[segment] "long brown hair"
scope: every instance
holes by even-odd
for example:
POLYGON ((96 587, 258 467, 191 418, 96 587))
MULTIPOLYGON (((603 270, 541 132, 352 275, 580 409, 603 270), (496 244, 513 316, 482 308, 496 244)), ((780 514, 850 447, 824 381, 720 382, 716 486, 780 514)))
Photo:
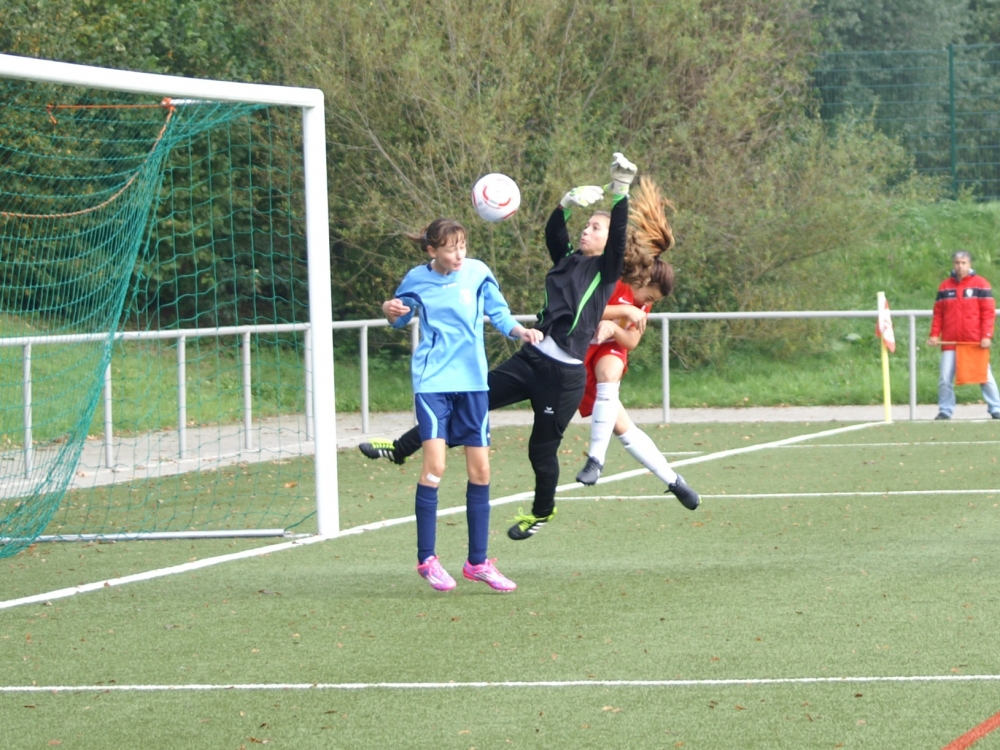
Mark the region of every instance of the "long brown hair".
MULTIPOLYGON (((673 248, 675 244, 674 236, 665 212, 667 208, 674 211, 674 204, 663 196, 655 182, 644 176, 639 179, 638 188, 629 199, 629 228, 627 238, 622 279, 624 283, 638 288, 649 285, 654 261, 664 252, 673 248)), ((669 263, 662 261, 666 268, 657 270, 658 278, 665 282, 669 271, 669 289, 673 288, 673 270, 669 263)), ((663 288, 663 283, 654 281, 653 283, 663 288)))
POLYGON ((653 260, 651 265, 648 285, 656 287, 665 298, 670 295, 674 286, 674 270, 670 264, 658 257, 653 260))
POLYGON ((420 247, 425 252, 430 248, 437 248, 445 246, 454 237, 467 238, 467 233, 463 225, 456 221, 445 218, 437 218, 416 234, 406 233, 405 236, 420 247))

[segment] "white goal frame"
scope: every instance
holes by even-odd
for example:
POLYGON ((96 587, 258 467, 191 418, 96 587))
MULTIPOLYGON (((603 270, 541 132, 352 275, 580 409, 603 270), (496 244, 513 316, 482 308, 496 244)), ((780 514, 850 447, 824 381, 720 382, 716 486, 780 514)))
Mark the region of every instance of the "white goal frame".
POLYGON ((340 532, 332 317, 324 96, 321 90, 190 78, 112 69, 0 54, 0 77, 165 97, 273 105, 300 108, 302 112, 305 221, 308 272, 307 276, 312 354, 312 392, 315 421, 314 431, 316 496, 318 533, 326 537, 340 532))

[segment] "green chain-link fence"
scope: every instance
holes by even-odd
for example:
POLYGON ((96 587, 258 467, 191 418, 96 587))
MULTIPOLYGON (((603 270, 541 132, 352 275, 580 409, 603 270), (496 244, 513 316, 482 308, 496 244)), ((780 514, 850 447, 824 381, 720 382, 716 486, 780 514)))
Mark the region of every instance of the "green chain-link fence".
POLYGON ((873 113, 877 127, 885 133, 898 137, 914 156, 918 171, 950 180, 953 193, 970 189, 979 200, 1000 199, 1000 45, 968 45, 936 50, 918 50, 830 53, 820 59, 813 77, 821 99, 821 116, 828 121, 858 113, 873 113))

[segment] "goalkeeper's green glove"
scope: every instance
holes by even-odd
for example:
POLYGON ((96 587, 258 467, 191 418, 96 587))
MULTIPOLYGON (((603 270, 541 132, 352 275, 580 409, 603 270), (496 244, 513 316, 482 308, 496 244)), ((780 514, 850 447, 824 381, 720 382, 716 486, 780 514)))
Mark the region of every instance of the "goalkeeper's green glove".
POLYGON ((630 186, 636 176, 637 168, 635 164, 630 161, 620 152, 613 153, 613 160, 610 168, 612 180, 611 184, 606 188, 616 196, 628 195, 630 186))
POLYGON ((559 205, 565 209, 568 209, 573 206, 585 207, 589 206, 598 201, 602 200, 604 196, 604 190, 602 187, 593 185, 575 187, 564 195, 559 205))

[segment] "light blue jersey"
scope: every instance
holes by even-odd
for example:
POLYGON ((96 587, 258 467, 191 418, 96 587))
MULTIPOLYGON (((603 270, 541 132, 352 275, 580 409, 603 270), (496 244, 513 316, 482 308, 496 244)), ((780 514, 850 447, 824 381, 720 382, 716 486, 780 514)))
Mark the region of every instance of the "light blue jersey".
POLYGON ((421 340, 412 358, 411 370, 414 393, 452 393, 488 390, 488 367, 484 344, 484 314, 490 317, 492 325, 507 336, 517 325, 490 269, 480 260, 465 258, 460 269, 445 276, 435 271, 429 263, 412 269, 403 280, 394 295, 411 308, 410 312, 396 320, 392 327, 400 328, 406 325, 415 313, 419 315, 421 340))

